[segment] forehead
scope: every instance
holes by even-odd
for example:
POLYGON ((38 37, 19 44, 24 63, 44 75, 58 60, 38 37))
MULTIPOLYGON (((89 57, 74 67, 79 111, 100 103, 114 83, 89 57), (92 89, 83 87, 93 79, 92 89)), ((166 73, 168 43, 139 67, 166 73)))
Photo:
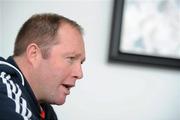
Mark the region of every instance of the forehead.
POLYGON ((84 56, 85 52, 84 43, 82 35, 80 31, 76 28, 67 23, 65 23, 61 25, 57 32, 56 38, 54 38, 58 41, 58 45, 61 50, 68 53, 71 53, 76 54, 74 53, 83 54, 84 56))
POLYGON ((76 42, 74 43, 82 42, 83 44, 83 39, 81 31, 79 31, 79 29, 75 27, 70 24, 66 23, 62 23, 59 27, 59 28, 57 32, 57 38, 59 41, 60 42, 69 42, 67 41, 76 42))

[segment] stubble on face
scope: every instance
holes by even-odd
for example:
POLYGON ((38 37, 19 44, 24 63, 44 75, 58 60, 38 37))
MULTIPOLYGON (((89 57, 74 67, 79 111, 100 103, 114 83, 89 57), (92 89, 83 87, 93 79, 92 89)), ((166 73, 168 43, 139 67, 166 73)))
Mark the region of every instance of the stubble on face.
POLYGON ((46 62, 45 61, 46 70, 43 70, 45 75, 47 75, 43 78, 46 79, 45 82, 46 84, 44 92, 46 95, 44 100, 50 103, 53 104, 61 105, 65 103, 66 96, 69 95, 70 90, 70 86, 74 86, 75 84, 75 80, 79 78, 73 73, 74 65, 77 61, 80 66, 83 61, 84 61, 85 57, 84 43, 83 42, 82 36, 79 31, 67 24, 64 25, 60 27, 62 28, 58 31, 56 39, 58 39, 59 43, 53 46, 50 53, 49 58, 45 60, 46 62), (72 56, 78 56, 76 62, 72 61, 72 63, 69 62, 69 58, 67 58, 72 56))

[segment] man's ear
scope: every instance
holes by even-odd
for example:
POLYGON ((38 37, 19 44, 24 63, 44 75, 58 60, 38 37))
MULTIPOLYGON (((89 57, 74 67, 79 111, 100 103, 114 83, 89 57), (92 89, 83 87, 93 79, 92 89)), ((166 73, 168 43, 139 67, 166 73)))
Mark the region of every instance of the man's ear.
POLYGON ((37 44, 33 43, 32 43, 28 45, 26 50, 26 54, 28 62, 30 62, 31 65, 35 66, 39 64, 39 60, 40 60, 42 56, 41 55, 41 51, 37 44))

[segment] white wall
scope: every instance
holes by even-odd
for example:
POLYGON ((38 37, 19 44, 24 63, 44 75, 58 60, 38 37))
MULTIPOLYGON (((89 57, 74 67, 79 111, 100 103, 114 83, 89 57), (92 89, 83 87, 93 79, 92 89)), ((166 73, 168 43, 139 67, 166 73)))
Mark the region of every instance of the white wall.
POLYGON ((87 0, 89 1, 81 0, 59 0, 59 2, 47 2, 51 0, 42 1, 34 1, 24 2, 10 2, 4 1, 1 8, 3 13, 1 20, 3 21, 3 32, 4 40, 0 47, 3 51, 1 54, 6 57, 12 54, 13 46, 15 37, 19 28, 26 19, 35 13, 42 12, 56 12, 70 18, 75 20, 85 28, 85 39, 87 56, 87 60, 84 65, 84 78, 78 82, 75 88, 71 91, 71 95, 67 99, 66 103, 62 106, 54 106, 55 109, 60 120, 180 120, 180 72, 177 70, 172 70, 156 68, 151 68, 147 67, 108 63, 107 60, 109 44, 113 4, 113 0, 87 0))

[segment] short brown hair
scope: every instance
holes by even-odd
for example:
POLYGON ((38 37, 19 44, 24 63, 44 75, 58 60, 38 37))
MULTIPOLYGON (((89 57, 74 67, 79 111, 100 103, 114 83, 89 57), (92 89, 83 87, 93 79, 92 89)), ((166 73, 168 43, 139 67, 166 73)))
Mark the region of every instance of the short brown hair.
POLYGON ((31 17, 22 25, 21 29, 20 29, 15 41, 14 54, 13 56, 19 56, 23 54, 26 50, 27 46, 31 43, 35 43, 36 44, 40 47, 42 54, 44 58, 48 58, 47 57, 49 53, 48 52, 52 45, 57 44, 57 40, 54 39, 56 35, 59 28, 60 28, 61 24, 66 23, 70 24, 71 26, 76 28, 80 33, 82 33, 82 29, 81 26, 76 23, 76 22, 65 17, 57 14, 49 13, 45 13, 41 14, 36 14, 31 17))

